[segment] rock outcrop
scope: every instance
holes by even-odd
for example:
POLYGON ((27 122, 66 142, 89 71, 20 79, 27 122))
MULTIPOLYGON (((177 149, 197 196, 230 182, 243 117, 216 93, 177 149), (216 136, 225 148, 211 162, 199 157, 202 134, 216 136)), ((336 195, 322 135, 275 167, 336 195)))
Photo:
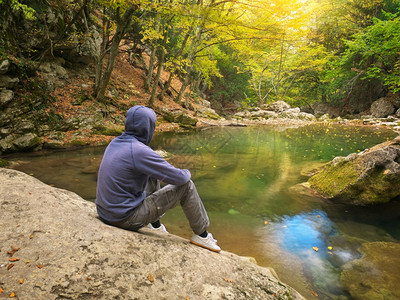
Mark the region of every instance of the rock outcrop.
POLYGON ((11 64, 9 60, 4 60, 0 62, 0 154, 3 152, 28 151, 40 147, 40 140, 36 133, 33 132, 35 126, 31 121, 36 112, 36 108, 42 104, 39 99, 31 99, 28 105, 24 105, 18 101, 14 101, 14 90, 20 79, 13 73, 11 64))
POLYGON ((371 108, 371 114, 373 117, 380 118, 384 118, 395 113, 396 108, 395 106, 389 99, 385 98, 380 98, 372 103, 371 108))
POLYGON ((256 265, 245 258, 223 251, 218 254, 190 244, 187 240, 170 234, 157 236, 148 229, 143 229, 138 233, 128 231, 106 225, 97 218, 94 204, 84 200, 72 192, 51 187, 26 174, 14 170, 0 169, 0 227, 0 295, 8 297, 13 295, 22 299, 192 299, 304 299, 298 293, 275 278, 271 270, 256 265))
POLYGON ((326 198, 340 200, 347 203, 358 205, 365 205, 388 202, 400 195, 400 136, 393 140, 377 145, 358 154, 354 153, 346 157, 337 157, 329 163, 318 173, 311 177, 308 181, 312 189, 316 190, 319 194, 326 198))
POLYGON ((309 113, 301 112, 300 108, 291 108, 291 106, 283 101, 276 101, 276 102, 263 106, 262 108, 256 107, 249 110, 245 110, 237 113, 231 118, 241 120, 245 119, 252 120, 267 120, 288 119, 306 121, 316 121, 315 116, 309 113))

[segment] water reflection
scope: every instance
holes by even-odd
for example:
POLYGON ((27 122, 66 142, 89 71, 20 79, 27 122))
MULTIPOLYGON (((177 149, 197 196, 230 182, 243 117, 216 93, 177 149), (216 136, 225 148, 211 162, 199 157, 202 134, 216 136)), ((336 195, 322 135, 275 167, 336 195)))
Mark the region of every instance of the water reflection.
MULTIPOLYGON (((302 263, 302 271, 312 282, 318 294, 323 293, 327 296, 345 294, 340 285, 340 277, 339 269, 332 264, 332 257, 340 255, 342 259, 351 260, 355 256, 348 251, 336 251, 332 245, 332 239, 337 233, 334 223, 330 220, 325 212, 317 210, 307 213, 303 213, 292 216, 284 216, 275 222, 266 224, 259 234, 261 235, 263 240, 274 240, 281 251, 286 252, 297 257, 302 263)), ((267 243, 268 247, 270 248, 271 243, 267 243)), ((287 267, 292 268, 289 264, 287 267)), ((271 249, 264 249, 267 251, 271 249)))

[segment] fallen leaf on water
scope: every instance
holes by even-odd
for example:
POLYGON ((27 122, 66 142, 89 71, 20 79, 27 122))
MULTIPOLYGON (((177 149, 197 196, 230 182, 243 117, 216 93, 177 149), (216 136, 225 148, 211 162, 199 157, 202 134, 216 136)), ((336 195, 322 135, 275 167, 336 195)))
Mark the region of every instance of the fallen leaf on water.
POLYGON ((10 263, 7 267, 7 270, 9 270, 15 265, 11 263, 11 265, 10 263))
POLYGON ((18 261, 21 259, 17 258, 9 258, 9 261, 12 262, 18 261))
POLYGON ((328 250, 332 250, 334 248, 332 246, 328 246, 328 250))
POLYGON ((317 252, 319 251, 319 248, 317 247, 312 247, 313 250, 317 252))
POLYGON ((148 280, 153 283, 154 282, 154 278, 150 273, 148 276, 148 280))

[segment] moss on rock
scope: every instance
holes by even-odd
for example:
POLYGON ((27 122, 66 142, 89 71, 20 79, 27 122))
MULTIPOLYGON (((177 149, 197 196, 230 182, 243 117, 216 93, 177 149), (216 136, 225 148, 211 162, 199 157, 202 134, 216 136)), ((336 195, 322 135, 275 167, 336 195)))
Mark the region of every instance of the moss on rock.
POLYGON ((390 201, 400 195, 400 166, 398 162, 400 159, 400 139, 395 139, 392 141, 383 143, 365 151, 359 154, 352 154, 346 157, 338 157, 324 167, 321 171, 310 178, 308 182, 312 188, 325 198, 341 200, 345 202, 357 205, 367 205, 377 203, 385 203, 390 201))
POLYGON ((358 178, 358 175, 353 163, 344 161, 336 165, 329 164, 319 173, 311 177, 309 181, 310 185, 318 191, 322 195, 326 197, 331 198, 343 193, 344 193, 348 185, 352 185, 355 184, 358 178))

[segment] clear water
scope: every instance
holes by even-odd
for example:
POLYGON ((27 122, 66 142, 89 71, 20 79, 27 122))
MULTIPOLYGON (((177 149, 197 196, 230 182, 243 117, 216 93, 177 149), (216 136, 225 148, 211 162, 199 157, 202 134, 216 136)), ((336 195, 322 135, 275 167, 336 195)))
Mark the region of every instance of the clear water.
MULTIPOLYGON (((209 214, 211 222, 210 230, 217 239, 222 249, 242 255, 254 257, 260 265, 274 268, 281 280, 294 287, 307 298, 312 298, 314 293, 318 294, 320 299, 332 299, 347 298, 348 294, 342 289, 340 281, 340 267, 349 261, 360 257, 357 248, 365 241, 400 241, 400 205, 396 203, 373 209, 346 207, 301 194, 294 186, 307 180, 301 170, 330 160, 336 156, 345 156, 354 152, 358 152, 396 136, 392 131, 368 128, 327 125, 312 125, 298 128, 277 127, 217 128, 182 134, 165 133, 156 134, 152 142, 153 149, 161 148, 174 155, 170 160, 175 166, 191 169, 192 176, 209 214), (312 247, 318 247, 318 253, 312 247)), ((95 199, 96 171, 101 159, 104 148, 86 148, 74 151, 45 153, 26 156, 12 156, 8 158, 19 163, 13 167, 38 178, 47 183, 76 192, 88 201, 95 199)), ((163 222, 171 233, 189 238, 192 233, 179 207, 163 216, 163 222)))

